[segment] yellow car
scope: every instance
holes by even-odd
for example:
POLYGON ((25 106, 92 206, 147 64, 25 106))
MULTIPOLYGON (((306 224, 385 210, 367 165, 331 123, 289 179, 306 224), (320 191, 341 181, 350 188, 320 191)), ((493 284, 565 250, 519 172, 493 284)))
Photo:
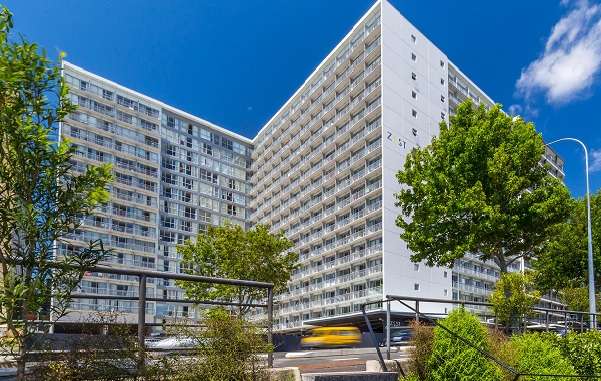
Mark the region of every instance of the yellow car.
POLYGON ((302 347, 309 348, 340 347, 349 347, 361 343, 361 333, 357 327, 320 327, 312 330, 310 336, 304 337, 302 338, 301 343, 302 347))

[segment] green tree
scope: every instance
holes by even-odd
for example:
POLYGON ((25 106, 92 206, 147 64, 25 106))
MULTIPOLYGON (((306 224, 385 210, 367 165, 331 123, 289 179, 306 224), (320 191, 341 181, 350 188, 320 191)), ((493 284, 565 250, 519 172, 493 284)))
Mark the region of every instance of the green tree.
MULTIPOLYGON (((296 265, 298 254, 288 251, 295 245, 284 236, 283 232, 272 234, 266 225, 258 225, 247 231, 237 225, 228 225, 216 227, 210 226, 206 233, 199 234, 194 242, 189 241, 177 247, 178 253, 182 255, 182 267, 186 273, 207 276, 270 282, 274 283, 274 292, 280 292, 284 290, 296 265)), ((246 303, 261 299, 265 296, 263 290, 225 285, 213 285, 182 281, 177 283, 185 290, 187 296, 197 300, 210 299, 221 299, 246 303)), ((242 314, 248 312, 249 307, 240 307, 238 311, 242 314)))
MULTIPOLYGON (((537 287, 544 291, 555 290, 585 288, 588 286, 588 272, 587 227, 586 204, 584 199, 580 199, 572 203, 571 212, 567 221, 552 228, 552 238, 545 244, 541 253, 532 264, 537 274, 536 279, 537 287)), ((593 242, 593 248, 595 271, 595 280, 597 287, 601 287, 601 190, 591 196, 591 207, 593 242)), ((588 310, 588 302, 584 310, 588 310)), ((568 290, 567 294, 574 294, 568 290)))
MULTIPOLYGON (((565 304, 569 310, 576 311, 589 311, 589 302, 588 287, 579 287, 575 288, 567 287, 559 290, 558 295, 561 302, 565 304)), ((601 310, 601 293, 596 293, 597 310, 601 310)), ((584 319, 588 320, 589 316, 585 314, 584 319)))
POLYGON ((532 124, 504 114, 498 105, 486 110, 483 106, 475 107, 469 100, 459 106, 449 125, 441 121, 439 135, 426 147, 413 149, 406 159, 404 167, 396 176, 403 189, 396 194, 397 204, 402 209, 396 223, 402 230, 401 237, 413 252, 412 261, 425 261, 429 265, 452 266, 454 262, 469 252, 477 254, 481 260, 493 260, 504 274, 517 259, 536 256, 549 236, 549 229, 568 218, 570 195, 564 184, 550 175, 540 163, 545 148, 541 137, 532 124))
POLYGON ((105 188, 111 177, 109 166, 92 167, 80 174, 73 173, 71 159, 75 149, 67 142, 55 143, 52 137, 62 119, 76 108, 67 99, 67 88, 61 78, 59 66, 51 63, 37 45, 12 36, 12 16, 6 8, 0 8, 0 270, 0 323, 7 328, 8 334, 2 338, 2 347, 18 357, 18 379, 24 379, 26 349, 24 343, 34 330, 30 320, 38 317, 44 309, 51 308, 51 318, 57 319, 64 315, 70 300, 70 295, 81 279, 86 268, 97 263, 105 255, 101 242, 90 242, 90 246, 68 257, 53 258, 62 239, 81 224, 82 217, 91 213, 94 207, 108 199, 108 193, 105 188), (52 268, 53 259, 58 268, 52 268), (52 293, 53 303, 49 303, 52 293))
POLYGON ((514 273, 503 273, 496 284, 494 292, 490 295, 489 300, 493 306, 493 310, 499 322, 505 325, 509 330, 520 325, 521 320, 530 313, 542 295, 539 292, 533 289, 533 282, 530 274, 514 273))

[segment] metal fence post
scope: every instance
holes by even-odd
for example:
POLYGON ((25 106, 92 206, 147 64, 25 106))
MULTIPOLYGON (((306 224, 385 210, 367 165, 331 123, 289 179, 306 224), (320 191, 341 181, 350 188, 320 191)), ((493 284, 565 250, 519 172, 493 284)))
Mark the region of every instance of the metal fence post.
POLYGON ((419 322, 419 302, 417 299, 415 302, 415 312, 416 322, 419 322))
POLYGON ((391 316, 390 301, 391 300, 387 301, 386 322, 386 334, 387 356, 387 360, 391 360, 391 343, 390 339, 391 329, 391 316))
POLYGON ((568 314, 566 310, 564 313, 564 328, 567 334, 568 330, 568 314))
MULTIPOLYGON (((269 287, 267 290, 267 296, 268 302, 267 300, 268 305, 267 306, 268 324, 267 328, 268 332, 267 337, 268 344, 271 346, 273 345, 273 288, 269 287)), ((268 352, 268 367, 271 368, 273 367, 273 351, 268 352)))
POLYGON ((550 331, 549 330, 549 311, 545 311, 545 320, 546 332, 550 331))
POLYGON ((139 275, 139 285, 138 312, 138 341, 140 354, 138 370, 142 371, 145 365, 145 326, 146 304, 146 280, 147 282, 146 275, 141 274, 143 275, 139 275))

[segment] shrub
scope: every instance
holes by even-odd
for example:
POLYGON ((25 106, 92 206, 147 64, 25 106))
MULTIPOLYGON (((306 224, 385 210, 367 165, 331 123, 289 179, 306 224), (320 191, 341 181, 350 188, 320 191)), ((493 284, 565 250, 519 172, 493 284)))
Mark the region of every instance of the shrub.
MULTIPOLYGON (((517 370, 522 373, 572 376, 577 374, 571 364, 563 355, 559 347, 554 345, 552 340, 549 335, 533 333, 519 335, 513 336, 509 343, 516 354, 516 362, 514 365, 517 370)), ((523 376, 519 380, 528 381, 548 381, 550 377, 523 376)), ((574 379, 567 377, 554 377, 553 380, 563 380, 568 381, 574 379)))
POLYGON ((414 375, 416 380, 427 380, 427 363, 432 351, 433 333, 433 327, 424 324, 414 320, 410 324, 413 335, 412 336, 412 340, 410 352, 409 371, 411 375, 414 375))
POLYGON ((206 328, 195 333, 199 343, 194 360, 183 364, 175 364, 175 368, 171 371, 174 376, 169 380, 180 381, 260 381, 267 380, 268 376, 264 360, 259 356, 272 350, 268 345, 258 327, 241 318, 230 315, 227 311, 220 309, 210 311, 203 322, 206 328))
POLYGON ((440 321, 442 325, 462 338, 468 340, 472 347, 449 333, 441 327, 434 328, 434 337, 432 347, 432 352, 427 362, 428 372, 428 380, 496 381, 501 379, 501 374, 496 365, 483 356, 475 347, 485 351, 489 350, 486 330, 481 324, 476 317, 463 309, 457 309, 450 313, 448 317, 440 321))
POLYGON ((584 333, 578 333, 572 332, 560 341, 560 346, 562 353, 571 363, 578 374, 585 376, 601 375, 601 331, 589 331, 584 333))

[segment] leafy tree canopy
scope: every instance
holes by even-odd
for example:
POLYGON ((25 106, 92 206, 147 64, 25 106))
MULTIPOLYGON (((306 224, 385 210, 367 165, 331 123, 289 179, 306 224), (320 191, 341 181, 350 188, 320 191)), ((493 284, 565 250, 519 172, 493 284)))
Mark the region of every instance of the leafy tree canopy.
MULTIPOLYGON (((580 199, 573 202, 568 220, 552 228, 551 239, 545 243, 541 254, 533 263, 533 267, 537 272, 536 281, 539 288, 545 291, 554 289, 555 290, 588 287, 588 252, 587 245, 588 239, 587 230, 586 199, 580 199)), ((593 250, 595 270, 595 282, 598 291, 601 285, 601 191, 591 196, 591 208, 593 243, 593 250)))
POLYGON ((518 258, 536 256, 549 236, 549 228, 566 220, 570 206, 570 195, 564 184, 550 175, 540 163, 545 149, 541 135, 536 132, 533 124, 505 115, 498 104, 487 111, 483 106, 476 107, 468 100, 459 106, 449 125, 441 121, 439 135, 426 147, 413 149, 407 157, 403 169, 397 173, 397 178, 403 188, 396 196, 401 212, 396 224, 402 229, 401 237, 414 253, 412 260, 419 261, 425 260, 428 265, 452 266, 455 260, 462 257, 468 252, 477 253, 482 260, 494 260, 503 272, 518 258))
MULTIPOLYGON (((270 282, 274 283, 274 292, 283 291, 295 267, 298 256, 289 250, 294 246, 292 242, 286 238, 282 232, 271 234, 267 225, 258 225, 246 231, 240 225, 228 225, 222 226, 210 226, 207 232, 198 235, 195 242, 189 241, 179 246, 177 250, 183 256, 182 265, 186 273, 207 276, 270 282)), ((188 282, 177 283, 185 290, 188 296, 197 300, 216 299, 221 299, 246 303, 259 299, 265 296, 262 290, 225 285, 213 285, 188 282)), ((246 312, 249 308, 241 308, 239 312, 246 312)))

